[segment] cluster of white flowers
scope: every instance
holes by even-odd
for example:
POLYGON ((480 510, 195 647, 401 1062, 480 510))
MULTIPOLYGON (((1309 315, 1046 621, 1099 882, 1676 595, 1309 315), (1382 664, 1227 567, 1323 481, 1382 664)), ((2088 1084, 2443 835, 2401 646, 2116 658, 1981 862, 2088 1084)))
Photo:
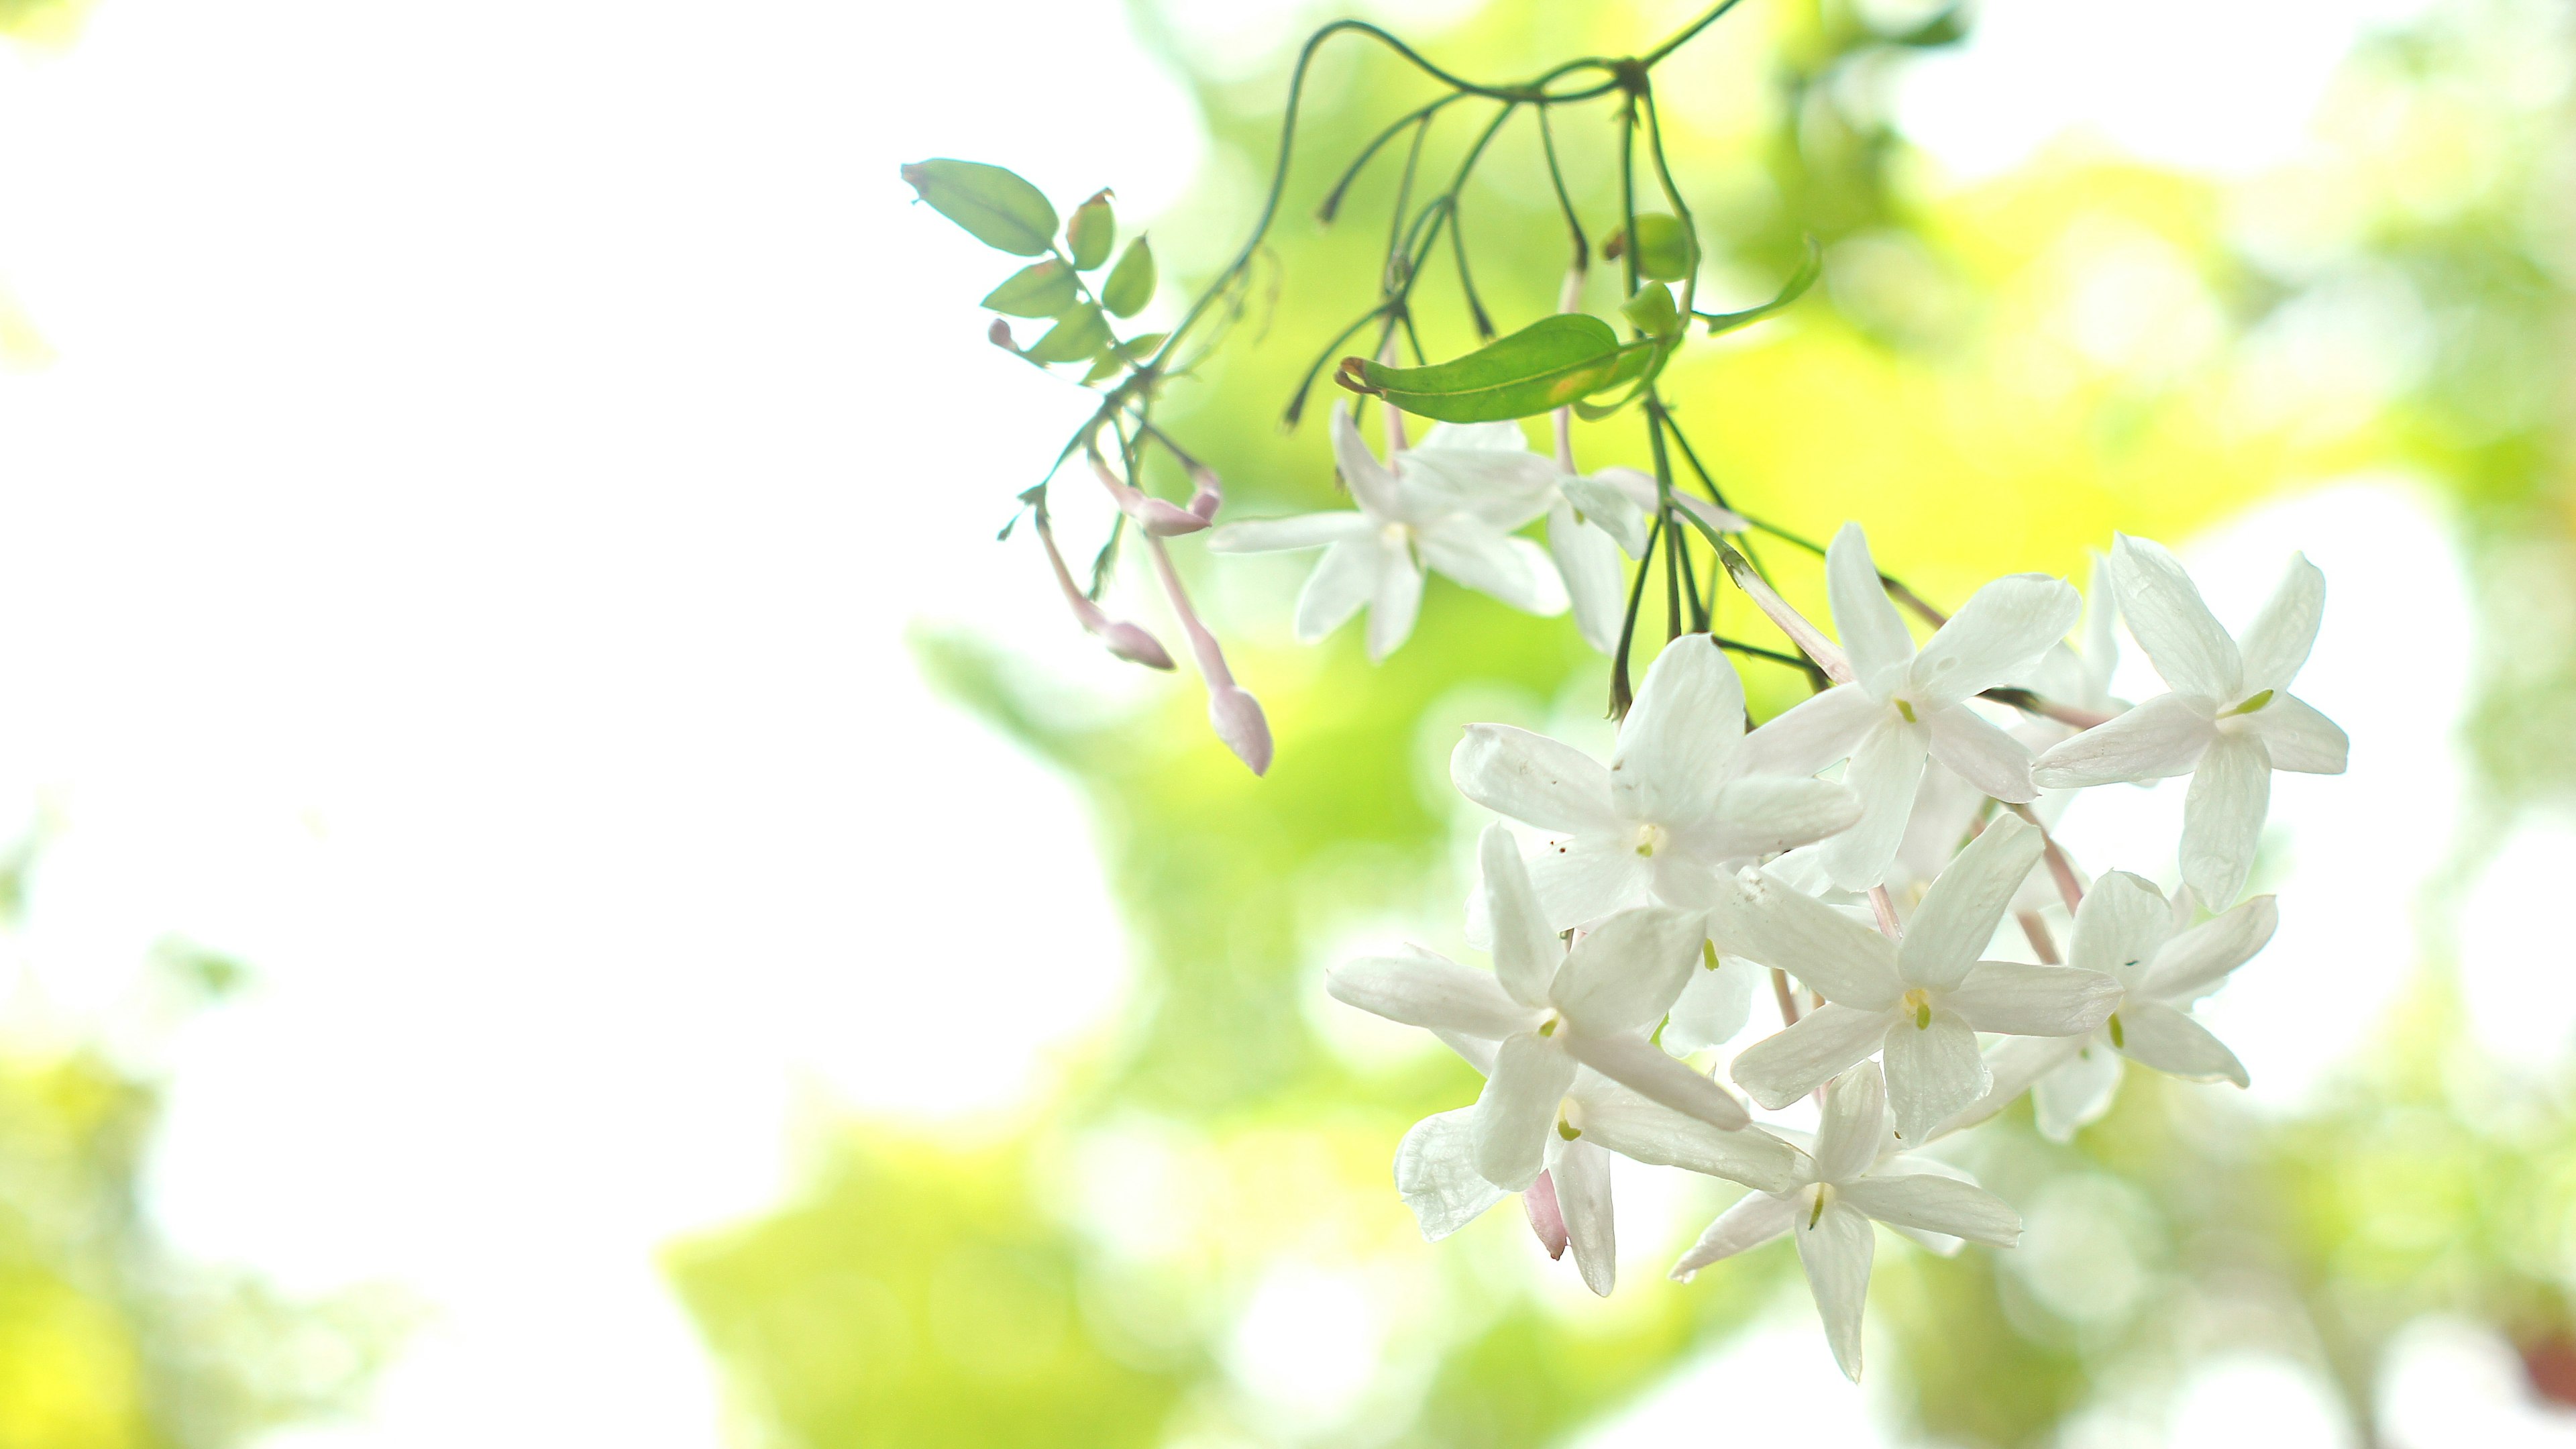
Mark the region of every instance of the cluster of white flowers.
MULTIPOLYGON (((2344 734, 2289 690, 2319 627, 2324 581, 2302 558, 2241 642, 2221 628, 2176 560, 2154 543, 2122 536, 2096 574, 2082 652, 2066 641, 2087 609, 2065 581, 2029 573, 1990 582, 1917 647, 1854 525, 1825 554, 1835 643, 1772 597, 1764 605, 1835 684, 1754 729, 1735 667, 1710 634, 1677 637, 1654 660, 1605 764, 1559 741, 1501 724, 1470 725, 1451 758, 1456 788, 1501 819, 1483 832, 1469 938, 1491 946, 1490 973, 1419 950, 1337 967, 1328 988, 1340 1001, 1434 1033, 1487 1078, 1475 1104, 1425 1119, 1402 1139, 1394 1173, 1427 1238, 1440 1239, 1515 1192, 1540 1239, 1603 1295, 1614 1284, 1610 1154, 1724 1178, 1749 1188, 1674 1265, 1676 1279, 1782 1234, 1793 1234, 1837 1363, 1856 1380, 1875 1220, 1939 1252, 2017 1241, 2016 1211, 1925 1149, 2032 1091, 2039 1128, 2062 1139, 2107 1110, 2126 1059, 2184 1079, 2246 1083, 2244 1066, 2190 1012, 2268 942, 2277 920, 2270 896, 2241 900, 2276 770, 2340 773, 2344 734), (2173 899, 2140 875, 2111 870, 2087 880, 2046 829, 2076 788, 2192 775, 2173 899), (2173 691, 2131 707, 2107 695, 2115 611, 2173 691), (1731 1052, 1766 970, 1785 1029, 1731 1052), (1821 1098, 1813 1133, 1758 1120, 1715 1073, 1722 1061, 1735 1088, 1766 1112, 1821 1098), (1993 959, 2008 921, 2024 935, 2033 961, 1993 959), (2014 690, 2025 721, 1983 693, 2014 690)), ((1527 449, 1516 424, 1440 428, 1381 464, 1337 414, 1335 444, 1357 511, 1222 527, 1210 536, 1219 550, 1326 549, 1296 609, 1299 636, 1317 639, 1368 607, 1370 654, 1381 659, 1410 633, 1427 567, 1529 610, 1571 607, 1596 645, 1619 627, 1622 552, 1641 555, 1653 484, 1612 469, 1588 478, 1527 449), (1555 558, 1513 533, 1544 516, 1555 558)))

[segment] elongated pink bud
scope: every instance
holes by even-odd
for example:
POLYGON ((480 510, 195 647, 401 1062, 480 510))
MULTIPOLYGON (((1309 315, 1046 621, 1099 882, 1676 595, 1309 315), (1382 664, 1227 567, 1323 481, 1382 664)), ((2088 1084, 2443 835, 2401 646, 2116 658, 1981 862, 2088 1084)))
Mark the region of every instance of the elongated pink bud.
POLYGON ((1273 756, 1273 739, 1256 698, 1235 683, 1218 642, 1199 620, 1160 537, 1148 535, 1148 545, 1171 606, 1182 627, 1210 693, 1210 721, 1215 734, 1257 775, 1265 774, 1273 756))
POLYGON ((1041 512, 1034 525, 1069 606, 1083 629, 1100 638, 1115 657, 1160 670, 1172 670, 1175 666, 1171 656, 1152 634, 1135 623, 1111 618, 1078 588, 1053 538, 1050 523, 1041 512))
POLYGON ((1188 512, 1199 519, 1203 524, 1212 523, 1223 501, 1221 482, 1213 470, 1203 465, 1193 464, 1190 470, 1195 490, 1188 505, 1188 512))
POLYGON ((1521 1197, 1533 1231, 1552 1259, 1561 1259, 1569 1244, 1569 1234, 1550 1173, 1543 1170, 1521 1197))
POLYGON ((1209 517, 1200 515, 1144 493, 1117 475, 1099 455, 1093 454, 1090 459, 1093 471, 1121 511, 1151 536, 1168 537, 1200 531, 1209 525, 1209 517))

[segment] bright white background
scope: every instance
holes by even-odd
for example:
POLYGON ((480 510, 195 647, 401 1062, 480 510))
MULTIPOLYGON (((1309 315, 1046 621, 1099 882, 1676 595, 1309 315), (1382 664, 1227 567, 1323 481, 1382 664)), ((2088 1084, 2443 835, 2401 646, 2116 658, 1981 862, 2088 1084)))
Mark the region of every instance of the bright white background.
MULTIPOLYGON (((1030 553, 988 543, 1010 495, 1067 424, 1067 399, 985 348, 971 303, 1005 266, 905 200, 895 164, 935 153, 1010 161, 1067 203, 1106 183, 1140 219, 1182 192, 1201 148, 1184 95, 1137 49, 1113 0, 1031 5, 552 3, 423 7, 327 0, 108 0, 68 55, 0 54, 0 284, 55 354, 0 378, 0 619, 8 622, 0 822, 53 820, 28 931, 0 979, 16 1031, 130 1020, 136 961, 176 931, 252 962, 255 990, 166 1041, 129 1029, 129 1049, 176 1074, 151 1205, 185 1252, 249 1264, 298 1289, 398 1281, 435 1315, 361 1423, 304 1437, 340 1445, 712 1444, 722 1432, 718 1391, 650 1259, 673 1235, 761 1208, 785 1186, 800 1102, 994 1112, 1044 1087, 1048 1058, 1116 1000, 1124 950, 1078 802, 1062 782, 926 696, 902 643, 915 619, 976 625, 1081 688, 1138 688, 1064 624, 1030 553), (1013 928, 1047 940, 1041 973, 1013 928)), ((1907 113, 1960 175, 2007 165, 2070 125, 2176 160, 2285 155, 2351 31, 2348 6, 2245 5, 2300 58, 2251 87, 2204 75, 2191 105, 2129 85, 2003 85, 2116 38, 2121 75, 2166 76, 2211 51, 2120 6, 1998 5, 1975 47, 1924 70, 1907 113)), ((1194 9, 1183 37, 1213 52, 1257 53, 1298 18, 1276 4, 1194 9)), ((2306 512, 2229 543, 2229 558, 2279 558, 2306 512)), ((2376 982, 2332 1029, 2358 1031, 2376 982)))

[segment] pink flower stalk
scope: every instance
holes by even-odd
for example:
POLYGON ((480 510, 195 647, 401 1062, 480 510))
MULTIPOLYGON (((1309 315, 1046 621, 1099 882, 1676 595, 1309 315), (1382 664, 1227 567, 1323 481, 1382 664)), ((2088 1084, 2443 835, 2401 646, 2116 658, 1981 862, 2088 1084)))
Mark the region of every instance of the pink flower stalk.
POLYGON ((1150 632, 1131 622, 1111 618, 1077 586, 1053 538, 1050 524, 1043 513, 1036 515, 1035 528, 1073 614, 1085 630, 1102 639, 1109 651, 1121 659, 1161 670, 1172 670, 1176 665, 1166 650, 1150 632))
POLYGON ((1543 1171, 1522 1194, 1523 1204, 1535 1235, 1553 1260, 1561 1259, 1569 1244, 1570 1235, 1550 1172, 1543 1171))
POLYGON ((1203 469, 1194 470, 1194 475, 1204 475, 1190 508, 1186 509, 1142 492, 1117 475, 1097 453, 1090 456, 1091 467, 1120 510, 1151 537, 1168 537, 1200 531, 1209 526, 1218 501, 1213 491, 1214 475, 1203 469))
POLYGON ((1254 696, 1235 683, 1217 641, 1198 618, 1160 536, 1148 534, 1147 542, 1175 616, 1179 619, 1209 691, 1209 714, 1214 733, 1257 775, 1265 774, 1273 755, 1273 741, 1263 712, 1254 696))

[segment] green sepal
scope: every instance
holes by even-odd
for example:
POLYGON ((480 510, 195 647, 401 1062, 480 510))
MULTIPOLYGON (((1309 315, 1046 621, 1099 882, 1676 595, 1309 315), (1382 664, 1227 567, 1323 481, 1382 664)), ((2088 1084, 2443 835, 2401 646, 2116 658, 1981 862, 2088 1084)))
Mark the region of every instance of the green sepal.
POLYGON ((1400 368, 1357 357, 1344 358, 1336 377, 1345 388, 1382 398, 1407 412, 1438 421, 1463 423, 1510 420, 1540 414, 1569 404, 1618 381, 1624 365, 1623 348, 1610 324, 1586 314, 1557 314, 1542 320, 1452 361, 1419 368, 1400 368))
POLYGON ((1116 227, 1109 191, 1105 189, 1097 193, 1078 208, 1065 225, 1067 247, 1077 270, 1092 271, 1107 260, 1114 242, 1116 227))
POLYGON ((1049 258, 1025 267, 987 294, 980 304, 987 309, 1022 318, 1051 318, 1061 315, 1077 303, 1077 286, 1074 272, 1058 259, 1049 258))
POLYGON ((901 167, 901 175, 923 200, 986 244, 1015 255, 1035 257, 1049 253, 1058 221, 1052 206, 1036 187, 1006 168, 953 159, 936 158, 901 167))
POLYGON ((1684 330, 1684 321, 1669 289, 1663 284, 1649 282, 1620 307, 1621 314, 1646 335, 1660 339, 1673 338, 1684 330))
POLYGON ((1050 364, 1076 361, 1092 357, 1113 342, 1109 323, 1097 307, 1084 305, 1064 315, 1061 320, 1023 354, 1031 360, 1050 364))
POLYGON ((1140 236, 1130 243, 1102 285, 1101 300, 1110 313, 1123 318, 1135 315, 1151 301, 1157 282, 1156 264, 1146 239, 1140 236))
POLYGON ((1720 314, 1696 314, 1707 323, 1710 336, 1719 335, 1760 321, 1786 308, 1804 295, 1821 275, 1821 247, 1811 235, 1807 240, 1806 256, 1798 269, 1773 299, 1755 307, 1736 312, 1720 314))
MULTIPOLYGON (((1646 279, 1671 282, 1687 281, 1697 270, 1698 250, 1689 229, 1678 217, 1663 213, 1640 213, 1634 220, 1636 259, 1639 274, 1646 279)), ((1604 242, 1604 258, 1618 259, 1631 244, 1625 227, 1614 230, 1604 242)))

